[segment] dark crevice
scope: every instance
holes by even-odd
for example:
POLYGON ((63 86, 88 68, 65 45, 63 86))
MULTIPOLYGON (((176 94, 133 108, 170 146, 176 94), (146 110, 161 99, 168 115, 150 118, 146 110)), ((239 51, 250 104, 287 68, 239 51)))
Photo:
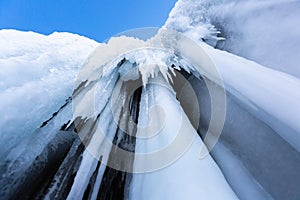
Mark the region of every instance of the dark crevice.
POLYGON ((82 82, 79 84, 79 85, 74 91, 72 95, 72 96, 76 96, 84 89, 86 84, 88 81, 86 80, 82 82))
POLYGON ((68 122, 64 124, 63 125, 60 130, 62 131, 66 131, 67 128, 69 123, 70 123, 70 120, 68 120, 68 122))
POLYGON ((45 127, 48 123, 49 122, 53 119, 54 119, 55 115, 56 117, 58 113, 71 102, 72 98, 73 97, 68 97, 70 98, 66 99, 66 103, 58 109, 59 110, 55 112, 51 115, 53 116, 48 119, 49 120, 44 121, 40 127, 41 128, 45 127))
MULTIPOLYGON (((108 167, 106 167, 101 184, 97 199, 115 200, 124 199, 128 199, 129 195, 129 186, 132 179, 132 173, 125 172, 108 167)), ((120 128, 118 128, 115 135, 113 142, 119 148, 121 148, 127 151, 134 152, 135 146, 135 142, 136 128, 134 128, 132 133, 127 133, 123 132, 120 128), (117 145, 117 139, 122 138, 120 142, 117 145)), ((130 117, 136 124, 138 123, 139 107, 142 92, 142 88, 138 88, 133 94, 132 98, 129 101, 129 107, 123 109, 127 109, 125 112, 129 113, 129 117, 127 114, 125 118, 119 120, 125 120, 128 122, 130 117)), ((133 157, 126 160, 121 161, 121 167, 125 165, 131 165, 133 168, 133 157)), ((116 150, 113 145, 110 155, 110 160, 113 160, 116 152, 116 150)))
POLYGON ((47 188, 47 189, 42 192, 43 196, 41 196, 43 200, 44 199, 44 195, 48 195, 51 199, 66 199, 70 191, 73 184, 82 159, 82 154, 84 150, 84 147, 79 138, 76 138, 70 150, 62 163, 56 173, 54 178, 53 178, 51 183, 47 188))
POLYGON ((85 191, 83 198, 83 200, 87 200, 91 199, 93 191, 93 189, 92 189, 95 184, 95 183, 97 179, 96 179, 99 172, 99 170, 101 163, 102 162, 98 161, 96 169, 93 174, 91 178, 90 179, 89 183, 85 191))

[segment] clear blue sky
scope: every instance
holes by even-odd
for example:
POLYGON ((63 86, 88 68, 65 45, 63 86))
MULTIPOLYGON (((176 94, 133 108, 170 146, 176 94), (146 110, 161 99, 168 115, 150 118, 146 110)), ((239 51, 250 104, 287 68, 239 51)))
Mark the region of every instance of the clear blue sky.
POLYGON ((33 31, 45 34, 49 34, 55 31, 63 31, 75 33, 86 36, 100 42, 103 41, 111 36, 129 29, 144 27, 158 27, 162 26, 167 18, 169 13, 177 0, 51 0, 0 0, 0 29, 8 28, 12 29, 33 31))

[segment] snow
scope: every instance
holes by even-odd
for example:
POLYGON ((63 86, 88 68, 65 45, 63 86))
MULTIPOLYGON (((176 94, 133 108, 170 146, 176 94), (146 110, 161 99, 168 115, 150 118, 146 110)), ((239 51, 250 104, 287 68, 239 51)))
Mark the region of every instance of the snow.
POLYGON ((0 144, 2 147, 0 159, 13 147, 19 143, 22 139, 27 137, 63 105, 66 99, 71 96, 74 82, 78 69, 87 57, 97 45, 95 41, 76 35, 68 33, 54 33, 47 36, 31 32, 24 32, 13 30, 1 30, 0 33, 0 118, 1 139, 0 144))
MULTIPOLYGON (((51 141, 55 139, 60 130, 61 126, 69 120, 72 116, 72 109, 71 104, 69 104, 61 110, 54 119, 49 122, 45 127, 36 129, 32 133, 25 135, 19 143, 15 146, 6 145, 1 147, 1 155, 3 158, 0 163, 1 175, 0 184, 2 187, 1 194, 3 191, 7 196, 7 192, 4 192, 8 187, 12 191, 14 191, 15 187, 19 185, 20 181, 19 182, 18 178, 23 177, 32 167, 32 165, 45 149, 45 148, 51 141), (10 153, 6 153, 7 150, 10 153)), ((48 160, 47 155, 43 155, 41 159, 48 160)), ((55 142, 53 145, 57 145, 55 142)), ((68 136, 68 134, 65 135, 68 136)))
POLYGON ((157 76, 159 72, 162 74, 165 79, 165 80, 169 81, 170 75, 168 71, 168 70, 173 71, 169 62, 168 62, 171 56, 172 52, 165 52, 164 50, 160 49, 143 49, 141 50, 133 51, 127 54, 125 58, 133 63, 138 63, 138 69, 142 77, 142 80, 145 87, 147 83, 149 78, 157 76))
POLYGON ((75 88, 79 85, 84 81, 89 81, 85 84, 87 85, 91 82, 98 80, 101 76, 105 76, 110 74, 115 68, 118 63, 122 60, 125 53, 131 50, 144 47, 145 42, 139 39, 131 37, 121 36, 119 37, 112 37, 107 43, 103 43, 99 44, 97 48, 92 52, 84 63, 76 79, 75 88))
MULTIPOLYGON (((199 45, 203 49, 213 62, 222 79, 221 84, 226 85, 226 91, 231 93, 238 97, 240 100, 249 111, 272 127, 282 137, 300 152, 300 128, 299 124, 300 116, 300 108, 299 104, 300 94, 300 82, 299 75, 300 71, 298 65, 300 48, 299 32, 299 28, 294 25, 298 23, 299 15, 297 9, 299 6, 299 1, 283 1, 279 0, 275 1, 258 1, 220 0, 212 2, 207 0, 196 1, 194 0, 181 0, 177 2, 164 26, 164 27, 175 30, 189 38, 199 45), (215 49, 205 44, 201 39, 204 39, 209 44, 214 46, 223 42, 224 48, 229 51, 245 57, 245 58, 232 54, 228 52, 215 49), (229 37, 220 43, 221 38, 215 38, 218 31, 223 31, 220 35, 229 37), (252 59, 258 62, 251 61, 246 58, 252 59), (213 25, 214 29, 210 29, 213 25), (276 23, 279 21, 283 23, 276 23), (198 31, 204 29, 205 31, 198 31)), ((218 73, 210 74, 210 68, 200 55, 203 52, 196 46, 192 51, 191 49, 194 43, 182 37, 185 41, 182 47, 190 54, 190 58, 195 58, 193 64, 198 66, 197 71, 214 81, 221 82, 214 76, 218 73)))
POLYGON ((300 78, 299 60, 300 44, 299 12, 300 2, 296 0, 262 0, 216 0, 212 1, 208 0, 179 0, 169 15, 169 17, 164 27, 184 33, 188 36, 196 40, 205 39, 207 43, 227 51, 254 61, 267 67, 287 73, 300 78))
MULTIPOLYGON (((203 142, 195 131, 176 98, 175 93, 170 87, 175 70, 184 70, 198 77, 200 75, 225 88, 249 112, 267 124, 298 151, 300 151, 300 105, 300 72, 298 68, 299 46, 299 29, 295 24, 300 17, 298 13, 299 1, 254 1, 220 0, 212 2, 208 0, 179 0, 176 4, 163 28, 153 37, 147 40, 125 36, 113 37, 106 43, 101 44, 84 37, 68 33, 54 33, 47 36, 36 33, 11 30, 0 30, 0 139, 1 151, 0 155, 1 167, 6 160, 5 176, 26 171, 45 146, 53 139, 63 123, 80 117, 86 121, 97 121, 94 134, 82 156, 82 161, 67 199, 82 198, 96 167, 99 158, 103 160, 98 172, 92 195, 95 198, 99 189, 117 128, 116 121, 111 109, 119 118, 128 91, 117 92, 123 82, 142 78, 143 90, 140 104, 139 123, 137 127, 137 142, 135 152, 133 181, 130 190, 130 199, 236 199, 236 196, 226 181, 217 165, 210 155, 199 158, 199 152, 203 142), (73 108, 69 103, 45 128, 39 129, 43 122, 50 118, 54 112, 58 110, 72 94, 73 88, 80 89, 78 93, 73 94, 73 108), (216 49, 211 46, 225 49, 226 51, 216 49)), ((240 168, 246 181, 251 176, 240 168)), ((235 159, 229 152, 227 156, 231 159, 235 159)), ((243 185, 242 190, 252 183, 243 185)))
POLYGON ((280 0, 270 1, 249 1, 230 1, 224 5, 220 4, 211 9, 211 17, 214 24, 219 24, 224 33, 225 40, 224 43, 220 43, 219 48, 226 50, 235 54, 257 62, 267 67, 290 74, 300 79, 299 57, 300 53, 300 41, 299 37, 300 33, 299 22, 300 12, 299 14, 300 2, 295 0, 290 0, 284 1, 280 0), (220 24, 226 24, 225 26, 220 24))
MULTIPOLYGON (((103 163, 107 165, 109 153, 116 128, 112 123, 114 119, 108 106, 118 82, 135 80, 141 76, 144 84, 138 130, 138 137, 134 165, 136 172, 149 172, 144 174, 135 174, 131 190, 131 198, 158 198, 167 188, 173 192, 164 193, 166 199, 183 198, 188 194, 192 197, 236 198, 216 164, 209 155, 199 160, 199 151, 203 142, 196 134, 187 118, 180 108, 173 91, 169 90, 168 82, 172 81, 170 77, 174 70, 185 70, 198 76, 200 74, 220 85, 224 84, 226 90, 237 97, 244 105, 248 109, 275 129, 280 135, 300 151, 299 118, 300 80, 287 74, 270 69, 256 63, 224 51, 217 50, 200 41, 190 32, 185 34, 195 40, 190 40, 173 32, 165 32, 162 28, 156 36, 146 41, 124 36, 113 38, 106 44, 99 45, 97 49, 93 51, 97 43, 74 35, 56 33, 50 36, 12 31, 11 37, 20 37, 26 35, 20 51, 14 54, 12 49, 2 56, 1 63, 6 66, 2 72, 6 76, 7 85, 3 80, 0 94, 1 98, 1 145, 6 144, 1 155, 12 163, 22 163, 23 167, 19 171, 25 170, 51 139, 59 129, 62 122, 66 122, 70 117, 70 104, 66 113, 62 112, 53 124, 58 120, 58 124, 50 125, 40 131, 32 132, 37 128, 56 111, 71 94, 73 87, 73 82, 79 66, 84 63, 76 81, 76 86, 87 80, 84 89, 73 97, 73 120, 77 117, 93 120, 101 113, 97 127, 92 139, 83 155, 82 162, 77 173, 68 198, 72 199, 83 195, 90 178, 96 169, 97 159, 102 155, 103 163), (159 162, 143 157, 145 153, 154 153, 168 146, 171 141, 176 141, 176 130, 180 130, 180 124, 184 127, 181 143, 170 151, 159 152, 162 159, 155 157, 159 162), (26 71, 27 67, 30 71, 23 77, 16 72, 20 69, 26 71), (41 138, 37 143, 32 144, 30 135, 35 138, 41 138), (179 150, 183 150, 173 160, 171 156, 179 150), (20 82, 8 78, 21 76, 20 82), (34 38, 36 42, 26 43, 29 38, 34 38), (22 157, 24 148, 27 155, 30 151, 30 156, 22 157), (91 56, 84 62, 88 52, 92 52, 91 56), (159 180, 160 184, 159 190, 154 188, 159 180), (123 58, 127 59, 123 64, 118 65, 123 58), (179 181, 170 181, 173 177, 177 177, 179 181), (176 65, 175 69, 169 67, 173 64, 176 65), (46 135, 47 130, 54 134, 46 135), (218 185, 218 194, 214 189, 218 185), (221 83, 218 77, 218 73, 222 79, 221 83), (215 72, 212 63, 217 68, 215 72), (5 70, 9 67, 14 70, 5 70), (192 184, 183 184, 187 182, 192 184)), ((104 168, 103 165, 97 178, 95 187, 98 188, 102 178, 104 168)), ((0 32, 7 43, 13 48, 6 38, 8 33, 0 32)))
POLYGON ((214 43, 219 40, 222 40, 222 38, 218 37, 217 38, 218 30, 211 24, 207 15, 207 10, 212 3, 211 1, 207 0, 203 0, 199 1, 195 0, 179 0, 175 5, 171 12, 170 11, 169 17, 166 22, 163 28, 174 30, 184 33, 188 36, 193 38, 197 40, 205 39, 214 43))

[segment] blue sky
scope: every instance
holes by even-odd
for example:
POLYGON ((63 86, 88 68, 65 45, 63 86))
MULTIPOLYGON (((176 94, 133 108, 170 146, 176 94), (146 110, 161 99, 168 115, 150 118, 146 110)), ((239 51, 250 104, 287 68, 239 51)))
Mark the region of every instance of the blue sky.
POLYGON ((162 26, 167 18, 169 13, 175 4, 176 0, 94 0, 20 0, 0 0, 0 29, 8 28, 20 30, 29 30, 45 34, 49 34, 55 31, 65 31, 75 33, 86 36, 100 42, 103 41, 113 35, 130 29, 144 27, 158 27, 162 26))

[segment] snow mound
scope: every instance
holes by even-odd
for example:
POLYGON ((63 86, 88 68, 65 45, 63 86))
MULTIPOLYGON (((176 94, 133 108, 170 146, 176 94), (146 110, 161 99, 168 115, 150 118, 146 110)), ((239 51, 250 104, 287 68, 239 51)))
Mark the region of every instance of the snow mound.
POLYGON ((97 42, 81 36, 69 33, 54 33, 48 36, 30 32, 24 32, 13 30, 0 30, 0 114, 1 112, 0 120, 1 138, 0 145, 5 147, 1 150, 0 159, 4 156, 10 148, 18 144, 23 138, 28 136, 45 121, 51 117, 53 113, 61 107, 67 98, 71 96, 73 88, 73 84, 78 70, 87 57, 98 44, 97 42))

